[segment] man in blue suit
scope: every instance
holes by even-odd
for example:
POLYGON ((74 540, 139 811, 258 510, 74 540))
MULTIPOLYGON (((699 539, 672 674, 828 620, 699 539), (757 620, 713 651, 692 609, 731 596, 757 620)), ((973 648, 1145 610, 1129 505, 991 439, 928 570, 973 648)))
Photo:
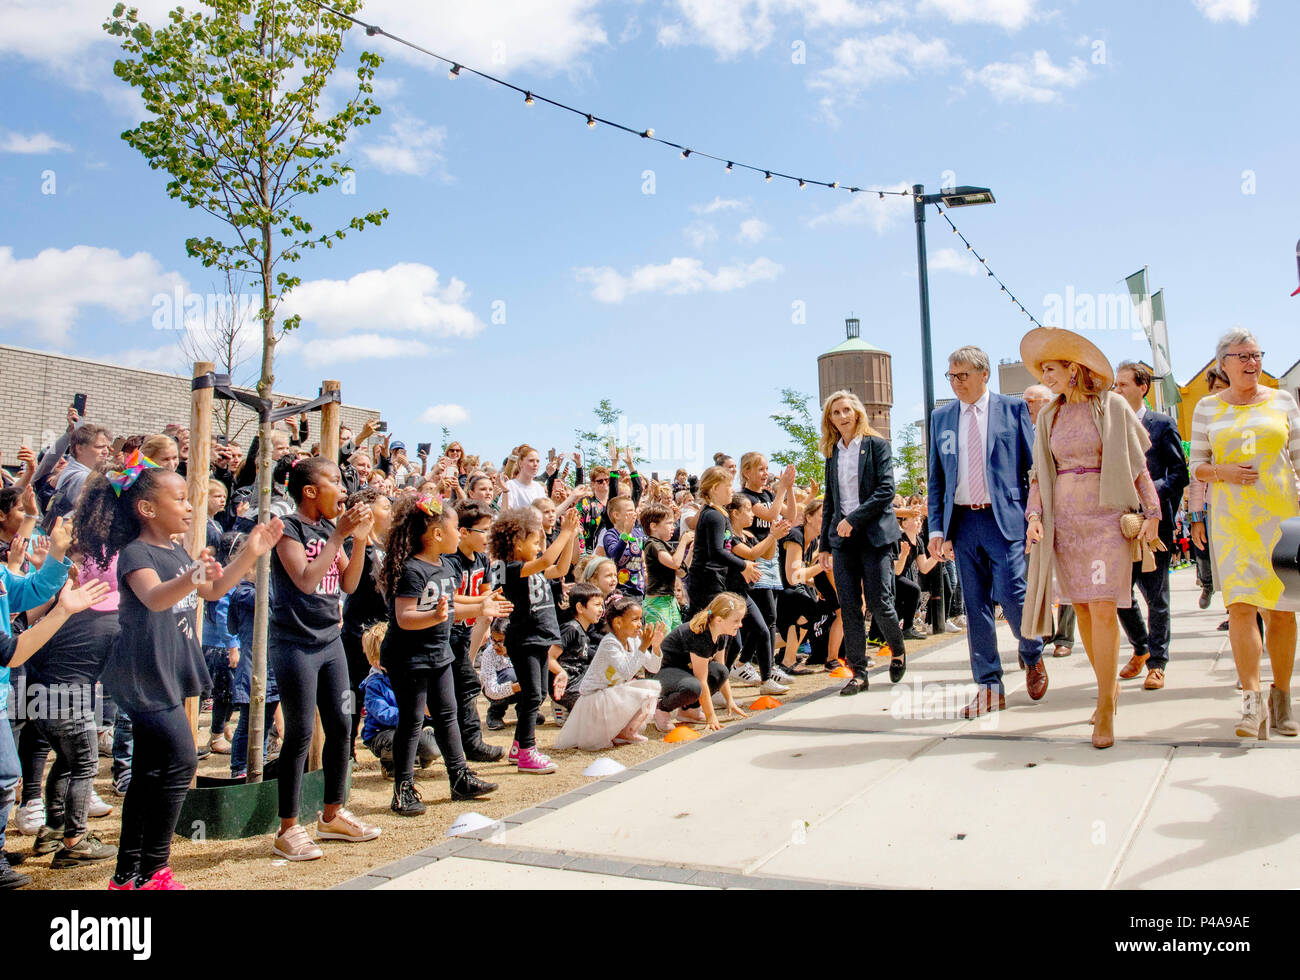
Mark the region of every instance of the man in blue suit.
POLYGON ((1161 507, 1159 537, 1167 550, 1154 552, 1156 567, 1150 574, 1142 572, 1140 563, 1135 563, 1133 577, 1147 604, 1148 620, 1145 624, 1136 603, 1130 608, 1117 611, 1120 621, 1133 647, 1133 658, 1120 672, 1121 679, 1133 679, 1146 667, 1145 690, 1163 689, 1169 659, 1170 629, 1169 593, 1169 566, 1174 547, 1174 519, 1191 476, 1177 425, 1172 417, 1148 409, 1144 401, 1153 381, 1150 371, 1141 363, 1125 362, 1117 366, 1114 390, 1127 401, 1151 437, 1151 445, 1146 454, 1147 467, 1156 488, 1161 507))
POLYGON ((986 352, 968 345, 950 355, 948 377, 957 400, 933 412, 929 436, 928 506, 931 556, 940 557, 945 540, 952 542, 965 603, 971 667, 979 692, 962 713, 967 718, 1006 708, 993 605, 999 604, 1018 641, 1030 699, 1039 701, 1049 687, 1041 639, 1021 636, 1020 625, 1026 589, 1025 520, 1035 427, 1024 399, 996 394, 988 390, 990 366, 986 352))

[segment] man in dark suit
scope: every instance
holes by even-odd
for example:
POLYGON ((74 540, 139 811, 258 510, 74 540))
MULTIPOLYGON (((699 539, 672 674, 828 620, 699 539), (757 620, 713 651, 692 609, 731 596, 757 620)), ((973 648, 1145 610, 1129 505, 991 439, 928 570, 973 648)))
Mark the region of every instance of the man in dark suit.
POLYGON ((827 458, 821 537, 821 565, 833 572, 844 628, 843 648, 854 676, 839 693, 844 696, 856 695, 867 688, 866 630, 863 609, 864 595, 874 623, 878 625, 893 655, 890 668, 891 681, 898 684, 906 669, 905 643, 895 606, 892 545, 901 538, 901 528, 893 511, 894 483, 891 445, 870 427, 861 401, 850 392, 840 390, 827 398, 827 413, 834 432, 823 432, 823 452, 829 439, 835 439, 827 458))
POLYGON ((1167 550, 1154 552, 1156 569, 1148 573, 1141 572, 1141 563, 1134 564, 1133 578, 1147 603, 1148 615, 1145 624, 1135 601, 1131 608, 1118 610, 1119 619, 1133 647, 1133 657, 1120 672, 1121 679, 1137 678, 1144 665, 1147 670, 1145 690, 1158 690, 1164 687, 1171 633, 1169 607, 1169 567, 1174 548, 1174 522, 1176 513, 1190 479, 1189 470, 1177 424, 1172 417, 1149 410, 1144 402, 1153 381, 1150 371, 1141 363, 1125 362, 1117 366, 1114 390, 1126 400, 1150 435, 1151 445, 1146 454, 1147 467, 1160 499, 1161 511, 1159 537, 1167 550))
POLYGON ((929 436, 928 506, 931 556, 939 557, 945 541, 952 541, 967 614, 968 647, 977 694, 963 712, 967 718, 1006 708, 993 605, 998 602, 1019 643, 1020 657, 1026 668, 1027 689, 1031 700, 1042 700, 1048 686, 1041 639, 1021 636, 1020 625, 1026 589, 1025 516, 1033 451, 1034 423, 1024 399, 999 395, 988 390, 990 367, 987 353, 976 347, 962 347, 950 355, 948 377, 957 400, 933 412, 929 436))

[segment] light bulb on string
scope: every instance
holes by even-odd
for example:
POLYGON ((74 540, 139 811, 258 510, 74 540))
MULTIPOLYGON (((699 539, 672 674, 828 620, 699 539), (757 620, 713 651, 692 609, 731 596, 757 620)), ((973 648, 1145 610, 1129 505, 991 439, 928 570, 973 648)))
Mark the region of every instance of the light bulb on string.
POLYGON ((459 77, 461 67, 458 63, 453 65, 449 72, 449 77, 452 81, 459 77))
POLYGON ((690 155, 691 151, 690 149, 683 149, 681 156, 682 159, 688 159, 690 155))
POLYGON ((798 183, 798 187, 801 189, 805 188, 806 184, 803 178, 799 178, 798 183))
POLYGON ((594 117, 590 114, 587 114, 586 119, 587 126, 590 128, 594 128, 596 124, 594 117))
POLYGON ((772 179, 772 174, 765 171, 765 181, 770 183, 772 179))
POLYGON ((526 92, 525 103, 526 106, 530 106, 534 105, 534 100, 531 92, 526 92))
POLYGON ((733 172, 733 162, 728 161, 723 171, 729 174, 733 172))
POLYGON ((642 131, 640 135, 644 138, 654 138, 654 130, 650 128, 645 129, 647 130, 642 131))
POLYGON ((832 181, 829 185, 830 189, 838 189, 839 185, 838 181, 832 181))

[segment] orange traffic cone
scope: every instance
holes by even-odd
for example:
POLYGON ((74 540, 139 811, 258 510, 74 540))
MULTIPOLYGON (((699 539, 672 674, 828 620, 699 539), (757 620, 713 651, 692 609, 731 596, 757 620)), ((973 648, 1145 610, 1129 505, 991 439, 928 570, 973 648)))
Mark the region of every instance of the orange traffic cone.
POLYGON ((759 697, 748 706, 748 710, 755 711, 770 710, 782 706, 782 702, 773 697, 764 695, 759 697))
POLYGON ((665 735, 664 742, 673 744, 691 741, 701 737, 700 733, 685 725, 678 725, 674 730, 665 735))
POLYGON ((830 677, 838 679, 848 679, 853 677, 853 672, 843 660, 837 660, 839 666, 828 674, 830 677))

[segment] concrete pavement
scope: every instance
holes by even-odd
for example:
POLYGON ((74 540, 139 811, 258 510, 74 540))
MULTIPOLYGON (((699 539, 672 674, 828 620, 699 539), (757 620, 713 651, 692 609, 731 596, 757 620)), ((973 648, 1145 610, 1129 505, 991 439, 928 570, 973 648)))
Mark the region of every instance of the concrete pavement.
POLYGON ((1174 649, 1165 691, 1144 692, 1141 678, 1123 684, 1114 749, 1094 751, 1088 738, 1096 684, 1080 643, 1072 657, 1047 661, 1052 687, 1042 703, 1029 702, 1008 627, 998 628, 1008 691, 1008 711, 968 722, 957 714, 973 693, 964 635, 913 659, 905 683, 892 687, 884 671, 873 674, 870 692, 847 700, 832 690, 697 740, 636 767, 349 882, 341 887, 428 888, 484 887, 613 888, 1219 888, 1293 887, 1300 864, 1291 840, 1300 826, 1300 740, 1242 741, 1232 733, 1241 703, 1219 601, 1202 613, 1192 570, 1173 575, 1174 649))

